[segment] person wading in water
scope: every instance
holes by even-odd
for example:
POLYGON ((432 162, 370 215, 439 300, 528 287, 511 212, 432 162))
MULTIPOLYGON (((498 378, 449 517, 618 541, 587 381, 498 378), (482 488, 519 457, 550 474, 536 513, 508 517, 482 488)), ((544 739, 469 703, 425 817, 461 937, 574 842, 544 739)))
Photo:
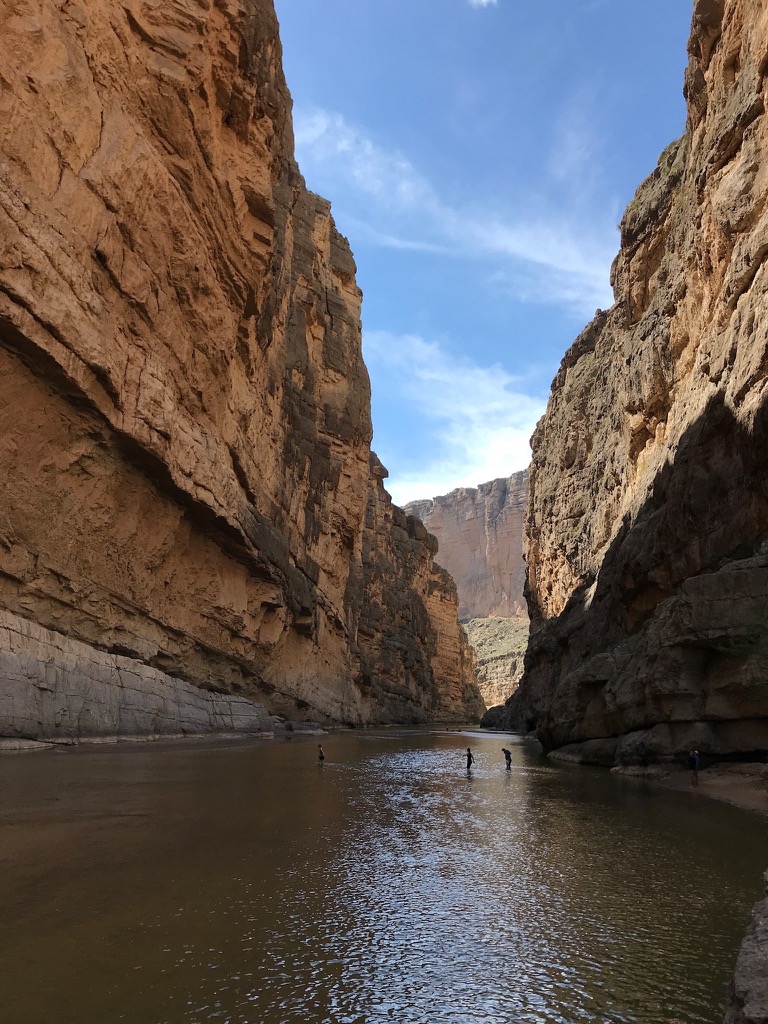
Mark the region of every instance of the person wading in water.
POLYGON ((474 762, 474 758, 472 754, 471 750, 468 746, 466 749, 466 763, 467 773, 471 770, 472 765, 474 762))
POLYGON ((318 762, 323 763, 325 759, 325 755, 322 746, 318 743, 318 762))
POLYGON ((504 755, 505 760, 506 764, 506 770, 511 770, 511 752, 506 748, 501 748, 504 755))

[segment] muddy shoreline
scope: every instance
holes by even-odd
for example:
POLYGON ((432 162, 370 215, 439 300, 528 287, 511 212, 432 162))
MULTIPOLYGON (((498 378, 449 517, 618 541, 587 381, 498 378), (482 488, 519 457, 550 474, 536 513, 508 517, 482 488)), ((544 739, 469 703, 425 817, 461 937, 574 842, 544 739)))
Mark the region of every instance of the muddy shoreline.
POLYGON ((768 764, 758 762, 742 763, 719 762, 711 765, 699 771, 696 783, 692 779, 690 771, 667 765, 656 765, 645 767, 617 767, 610 770, 614 773, 624 777, 641 779, 664 788, 682 792, 688 791, 693 798, 706 798, 722 801, 747 810, 768 814, 768 764))

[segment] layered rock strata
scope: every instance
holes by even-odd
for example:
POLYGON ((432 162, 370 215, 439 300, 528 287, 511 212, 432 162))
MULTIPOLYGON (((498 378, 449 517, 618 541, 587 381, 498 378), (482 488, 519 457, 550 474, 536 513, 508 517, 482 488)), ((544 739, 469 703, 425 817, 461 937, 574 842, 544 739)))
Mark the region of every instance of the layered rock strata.
POLYGON ((584 759, 608 764, 641 762, 679 756, 691 747, 720 758, 768 754, 768 491, 764 466, 768 452, 768 165, 768 10, 743 0, 696 0, 685 80, 688 114, 685 135, 665 151, 621 220, 621 250, 613 266, 614 307, 598 314, 569 350, 554 381, 548 408, 535 433, 526 533, 527 587, 532 633, 525 674, 507 721, 535 729, 547 749, 563 748, 584 759))
MULTIPOLYGON (((463 625, 476 657, 478 686, 488 709, 494 709, 508 701, 516 690, 523 673, 525 652, 527 647, 528 631, 528 620, 521 618, 489 617, 473 619, 463 625)), ((486 713, 480 725, 488 725, 486 713)))
MULTIPOLYGON (((0 171, 0 475, 0 610, 30 624, 23 676, 0 675, 4 708, 29 686, 44 691, 49 672, 65 674, 64 690, 89 685, 68 642, 93 651, 102 683, 128 659, 137 673, 249 699, 277 714, 354 723, 473 718, 481 707, 450 581, 433 563, 434 545, 420 527, 391 506, 372 452, 368 377, 360 354, 360 296, 350 249, 334 227, 327 202, 308 192, 294 162, 289 96, 283 79, 276 21, 270 0, 91 0, 9 0, 0 10, 0 115, 4 127, 0 171), (57 638, 42 658, 36 627, 57 638)), ((0 735, 45 735, 50 719, 4 715, 0 735)), ((80 723, 81 733, 108 728, 80 723)))
POLYGON ((264 707, 243 697, 207 692, 144 664, 140 660, 102 651, 39 626, 3 610, 0 615, 0 718, 8 735, 68 740, 91 736, 127 737, 192 735, 213 732, 271 732, 274 724, 264 707))
POLYGON ((443 496, 410 502, 405 507, 406 511, 421 520, 436 537, 439 545, 438 558, 456 582, 459 598, 459 612, 475 654, 479 689, 486 706, 503 704, 514 692, 521 675, 525 645, 521 638, 527 635, 527 620, 523 590, 525 570, 522 551, 524 515, 528 488, 528 472, 524 471, 471 488, 459 488, 443 496))
POLYGON ((523 556, 523 531, 528 489, 528 470, 472 488, 459 488, 446 495, 408 503, 405 510, 418 517, 438 539, 440 564, 446 568, 456 582, 459 595, 459 615, 463 622, 473 618, 494 616, 509 617, 525 617, 527 613, 523 590, 525 575, 523 556))

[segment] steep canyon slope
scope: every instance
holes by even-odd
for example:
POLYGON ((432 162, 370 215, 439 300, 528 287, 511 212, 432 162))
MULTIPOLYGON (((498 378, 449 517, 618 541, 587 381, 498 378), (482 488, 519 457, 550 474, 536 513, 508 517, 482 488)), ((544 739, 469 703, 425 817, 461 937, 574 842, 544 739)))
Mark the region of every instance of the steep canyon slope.
POLYGON ((523 556, 523 531, 528 490, 528 470, 472 488, 459 488, 445 495, 411 502, 404 507, 406 511, 418 517, 437 538, 439 545, 439 562, 451 573, 459 592, 459 614, 462 620, 487 616, 523 617, 527 614, 523 590, 525 575, 523 556))
POLYGON ((680 755, 691 747, 714 756, 745 756, 768 751, 768 353, 768 7, 747 0, 695 0, 685 84, 688 111, 685 135, 666 150, 626 211, 621 224, 621 249, 612 269, 615 306, 596 315, 565 356, 534 439, 526 547, 532 637, 523 680, 507 720, 536 729, 546 748, 598 763, 633 763, 680 755))
POLYGON ((523 527, 528 490, 528 470, 470 488, 458 488, 445 495, 409 502, 404 509, 421 520, 438 541, 438 561, 455 579, 459 597, 459 614, 476 657, 477 681, 484 701, 489 707, 505 703, 514 691, 522 674, 528 629, 524 595, 523 527))
POLYGON ((186 730, 219 726, 218 712, 194 704, 206 696, 238 695, 246 718, 225 707, 230 728, 264 726, 269 713, 353 723, 468 719, 480 710, 469 651, 457 620, 455 586, 433 562, 435 545, 421 524, 393 506, 382 485, 386 473, 371 452, 369 382, 361 355, 360 296, 350 249, 334 227, 328 202, 307 191, 294 160, 290 99, 283 77, 277 25, 271 0, 8 0, 0 12, 0 474, 0 735, 51 736, 186 730))

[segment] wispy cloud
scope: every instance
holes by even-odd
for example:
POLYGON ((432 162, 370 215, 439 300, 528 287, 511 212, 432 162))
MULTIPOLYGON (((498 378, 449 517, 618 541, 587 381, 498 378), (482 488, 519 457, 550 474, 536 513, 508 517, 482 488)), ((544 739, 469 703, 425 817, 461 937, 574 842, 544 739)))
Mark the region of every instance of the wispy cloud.
POLYGON ((401 401, 420 415, 428 426, 430 438, 421 438, 416 450, 431 452, 430 457, 422 464, 409 466, 405 453, 379 452, 386 461, 393 456, 398 470, 386 484, 396 503, 444 494, 460 486, 473 486, 525 468, 530 460, 529 438, 546 405, 545 398, 525 393, 522 382, 497 365, 481 366, 466 357, 451 356, 439 343, 414 335, 398 335, 381 331, 368 331, 364 337, 365 361, 400 392, 390 397, 401 401))
POLYGON ((449 257, 458 255, 455 246, 425 241, 413 238, 401 237, 378 230, 366 221, 352 215, 347 215, 345 219, 346 226, 350 229, 354 229, 356 239, 366 241, 382 248, 435 254, 449 257))
POLYGON ((361 131, 348 124, 340 113, 316 109, 308 112, 300 111, 295 114, 295 139, 297 152, 310 163, 337 164, 337 169, 348 182, 369 196, 409 208, 423 203, 432 204, 437 199, 430 185, 401 154, 379 147, 361 131))
MULTIPOLYGON (((405 155, 378 145, 361 130, 349 124, 340 114, 321 110, 298 111, 295 119, 296 149, 306 175, 322 179, 325 189, 338 197, 345 191, 338 186, 344 184, 348 195, 345 205, 360 203, 363 216, 352 215, 364 224, 368 239, 387 247, 437 252, 473 260, 492 260, 499 280, 518 298, 563 306, 581 318, 612 302, 607 274, 618 243, 613 223, 596 224, 594 218, 577 206, 555 210, 533 197, 518 197, 517 211, 504 208, 496 197, 480 198, 470 206, 447 202, 405 155)), ((562 174, 575 176, 588 165, 589 147, 586 132, 575 125, 564 136, 562 174)))
POLYGON ((481 8, 491 6, 495 6, 499 0, 468 0, 470 7, 481 8))
POLYGON ((596 157, 597 143, 594 131, 586 113, 587 101, 582 97, 572 97, 555 124, 554 139, 550 154, 548 168, 551 175, 557 182, 566 183, 577 182, 582 188, 586 179, 591 186, 597 163, 596 157))

